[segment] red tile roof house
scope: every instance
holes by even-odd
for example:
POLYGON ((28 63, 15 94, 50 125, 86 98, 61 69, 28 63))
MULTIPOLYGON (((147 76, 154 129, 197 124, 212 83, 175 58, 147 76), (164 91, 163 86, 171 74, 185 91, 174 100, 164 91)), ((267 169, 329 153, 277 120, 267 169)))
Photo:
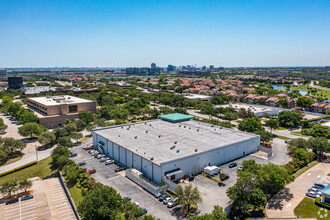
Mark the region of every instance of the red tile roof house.
POLYGON ((249 94, 249 95, 245 97, 245 102, 251 104, 255 103, 254 102, 254 98, 258 95, 256 94, 249 94))
POLYGON ((320 103, 316 102, 312 104, 310 108, 307 109, 312 112, 322 113, 326 111, 325 108, 328 104, 324 103, 320 103))
POLYGON ((257 103, 255 102, 260 99, 265 99, 265 101, 268 97, 267 96, 257 95, 257 96, 253 98, 253 103, 257 103))
POLYGON ((271 97, 266 100, 266 104, 269 106, 271 106, 276 107, 280 105, 278 104, 279 98, 275 96, 273 97, 271 97))

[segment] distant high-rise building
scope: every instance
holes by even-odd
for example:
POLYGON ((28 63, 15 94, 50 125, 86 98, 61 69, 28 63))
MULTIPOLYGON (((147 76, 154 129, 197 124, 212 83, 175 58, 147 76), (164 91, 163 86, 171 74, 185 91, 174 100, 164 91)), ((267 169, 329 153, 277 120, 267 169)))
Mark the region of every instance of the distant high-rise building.
POLYGON ((8 77, 8 85, 9 89, 21 89, 19 88, 23 87, 23 77, 8 77))
POLYGON ((7 78, 8 74, 7 75, 7 70, 4 69, 0 69, 0 79, 5 78, 7 78))
POLYGON ((206 66, 204 66, 203 65, 202 70, 206 70, 206 66))
POLYGON ((214 70, 214 65, 210 65, 209 69, 212 70, 214 70))
POLYGON ((330 66, 325 66, 325 69, 328 70, 330 69, 330 66))
POLYGON ((151 69, 156 69, 156 63, 151 63, 151 69))
POLYGON ((175 70, 176 68, 176 67, 170 64, 169 64, 167 68, 167 71, 170 72, 175 70))

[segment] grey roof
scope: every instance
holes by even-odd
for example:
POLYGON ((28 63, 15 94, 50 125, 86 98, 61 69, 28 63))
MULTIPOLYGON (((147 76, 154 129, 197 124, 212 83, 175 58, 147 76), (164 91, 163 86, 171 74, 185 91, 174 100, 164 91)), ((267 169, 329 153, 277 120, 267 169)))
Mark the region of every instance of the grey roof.
POLYGON ((153 157, 153 162, 159 164, 207 151, 226 146, 247 140, 256 138, 256 135, 232 129, 224 128, 192 120, 183 122, 173 123, 157 119, 157 120, 128 124, 97 129, 93 130, 93 132, 149 160, 153 157), (172 145, 176 148, 171 149, 172 145), (198 149, 197 153, 194 149, 198 149), (178 149, 180 153, 176 153, 178 149))

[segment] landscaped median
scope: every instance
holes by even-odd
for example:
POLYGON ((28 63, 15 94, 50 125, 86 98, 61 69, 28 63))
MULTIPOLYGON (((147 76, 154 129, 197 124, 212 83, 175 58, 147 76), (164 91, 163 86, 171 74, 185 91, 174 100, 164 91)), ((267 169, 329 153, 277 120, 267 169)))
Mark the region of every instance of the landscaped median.
POLYGON ((33 161, 29 163, 23 165, 7 171, 0 173, 0 177, 1 177, 14 172, 28 167, 33 165, 37 163, 37 161, 33 161))

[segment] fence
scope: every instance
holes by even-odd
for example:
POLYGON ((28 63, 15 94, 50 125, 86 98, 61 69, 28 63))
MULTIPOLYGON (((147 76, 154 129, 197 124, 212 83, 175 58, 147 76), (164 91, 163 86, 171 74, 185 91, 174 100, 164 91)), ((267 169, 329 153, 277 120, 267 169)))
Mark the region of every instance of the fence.
POLYGON ((147 191, 155 195, 160 192, 165 192, 168 190, 168 186, 166 185, 162 186, 158 186, 154 183, 142 176, 137 176, 132 173, 131 169, 127 169, 125 172, 125 176, 143 188, 147 191))
POLYGON ((168 185, 169 189, 173 191, 174 193, 176 186, 177 188, 177 184, 176 184, 170 180, 168 179, 164 176, 163 177, 163 182, 168 185))

